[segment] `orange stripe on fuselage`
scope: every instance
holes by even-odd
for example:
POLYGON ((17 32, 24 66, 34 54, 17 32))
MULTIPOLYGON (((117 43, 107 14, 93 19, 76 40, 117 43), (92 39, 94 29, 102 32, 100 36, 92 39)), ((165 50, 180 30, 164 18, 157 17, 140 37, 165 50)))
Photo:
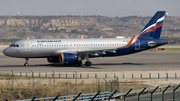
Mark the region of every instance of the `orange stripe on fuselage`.
POLYGON ((62 64, 66 63, 65 62, 64 54, 62 53, 61 52, 62 58, 62 64))
POLYGON ((128 46, 132 45, 132 42, 135 36, 135 34, 131 39, 127 45, 128 46))

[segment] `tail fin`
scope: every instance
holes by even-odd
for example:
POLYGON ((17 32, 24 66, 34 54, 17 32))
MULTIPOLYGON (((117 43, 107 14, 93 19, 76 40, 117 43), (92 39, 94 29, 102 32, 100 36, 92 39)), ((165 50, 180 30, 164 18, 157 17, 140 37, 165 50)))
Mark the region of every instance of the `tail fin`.
POLYGON ((161 31, 163 24, 164 19, 166 15, 166 12, 164 11, 157 11, 155 15, 153 17, 145 27, 140 33, 137 37, 137 38, 144 37, 148 37, 155 38, 159 39, 160 37, 161 31))

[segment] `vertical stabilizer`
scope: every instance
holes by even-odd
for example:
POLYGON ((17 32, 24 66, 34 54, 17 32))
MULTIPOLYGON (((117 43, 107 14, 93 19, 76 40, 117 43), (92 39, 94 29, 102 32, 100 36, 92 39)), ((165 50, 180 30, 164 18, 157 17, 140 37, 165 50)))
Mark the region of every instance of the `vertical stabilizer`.
POLYGON ((164 11, 157 11, 155 15, 153 17, 145 27, 140 33, 137 37, 138 38, 145 37, 149 37, 159 39, 160 37, 161 32, 163 24, 164 19, 166 15, 166 12, 164 11))

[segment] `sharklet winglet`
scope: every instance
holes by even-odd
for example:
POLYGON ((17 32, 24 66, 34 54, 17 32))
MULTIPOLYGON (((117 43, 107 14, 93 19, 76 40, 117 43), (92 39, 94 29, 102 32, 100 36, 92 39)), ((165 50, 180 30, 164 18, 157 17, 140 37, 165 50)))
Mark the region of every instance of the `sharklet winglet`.
POLYGON ((84 39, 86 35, 85 33, 82 37, 84 39))

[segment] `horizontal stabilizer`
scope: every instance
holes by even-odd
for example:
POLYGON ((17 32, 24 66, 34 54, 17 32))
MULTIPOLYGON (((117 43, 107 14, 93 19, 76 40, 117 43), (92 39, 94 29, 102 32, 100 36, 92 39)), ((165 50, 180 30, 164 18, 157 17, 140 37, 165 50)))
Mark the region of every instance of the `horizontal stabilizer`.
POLYGON ((159 44, 168 42, 166 41, 158 42, 150 41, 149 43, 148 41, 148 46, 152 47, 159 44))

